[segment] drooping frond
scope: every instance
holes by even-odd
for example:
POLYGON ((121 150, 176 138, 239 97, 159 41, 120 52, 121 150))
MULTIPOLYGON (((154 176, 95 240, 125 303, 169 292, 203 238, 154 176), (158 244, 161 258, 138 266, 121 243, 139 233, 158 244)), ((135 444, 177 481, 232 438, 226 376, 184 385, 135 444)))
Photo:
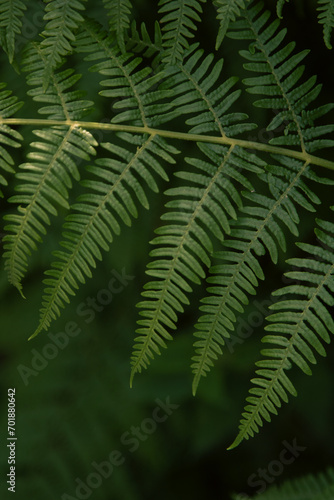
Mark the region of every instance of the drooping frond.
POLYGON ((322 342, 330 343, 330 334, 334 334, 334 323, 331 312, 334 302, 334 223, 318 220, 318 227, 315 232, 319 242, 317 245, 302 243, 297 244, 303 251, 308 253, 310 257, 290 259, 286 262, 296 269, 285 274, 293 283, 275 291, 273 295, 283 298, 271 306, 271 310, 276 311, 267 318, 271 324, 266 326, 266 330, 274 333, 263 338, 261 341, 275 346, 261 351, 266 358, 256 363, 259 368, 256 372, 258 377, 251 380, 255 387, 250 389, 250 395, 247 399, 248 404, 239 427, 240 431, 232 447, 237 445, 242 439, 247 439, 255 434, 263 424, 263 420, 271 421, 271 414, 277 414, 277 408, 281 407, 282 402, 288 402, 288 394, 297 395, 296 390, 287 373, 293 365, 297 366, 306 374, 310 375, 312 371, 309 365, 316 363, 315 352, 325 357, 326 352, 322 342))
POLYGON ((193 166, 194 172, 177 172, 177 176, 186 181, 186 185, 168 190, 166 194, 174 198, 165 205, 170 210, 161 217, 170 223, 155 230, 158 236, 151 243, 157 246, 149 255, 155 258, 148 266, 147 274, 156 278, 144 286, 145 290, 142 294, 146 299, 137 305, 142 310, 139 314, 145 318, 137 321, 141 327, 137 331, 140 335, 136 338, 131 362, 132 366, 131 381, 136 373, 147 367, 155 353, 160 354, 160 347, 166 347, 165 341, 172 338, 168 330, 175 330, 178 313, 183 312, 183 306, 189 303, 187 296, 192 290, 190 283, 200 284, 205 275, 205 269, 210 266, 210 256, 212 252, 212 235, 222 241, 225 233, 230 232, 229 219, 236 218, 236 207, 241 205, 241 200, 234 185, 235 181, 248 189, 252 188, 242 170, 260 173, 261 164, 256 157, 249 155, 240 148, 208 145, 199 143, 199 147, 210 161, 205 161, 193 158, 186 158, 187 163, 193 166))
POLYGON ((138 216, 136 202, 148 209, 148 203, 145 191, 145 185, 156 193, 158 189, 154 176, 159 176, 167 181, 167 175, 161 164, 162 160, 174 163, 173 155, 177 153, 176 149, 157 136, 135 136, 131 134, 122 133, 118 135, 125 141, 124 147, 109 143, 101 144, 109 155, 105 158, 99 158, 89 170, 98 180, 83 180, 83 185, 90 191, 86 194, 81 195, 76 204, 72 207, 75 212, 67 217, 67 221, 64 225, 64 240, 61 244, 65 251, 55 251, 54 255, 58 260, 53 263, 52 269, 45 272, 50 278, 45 280, 46 287, 41 312, 39 326, 33 336, 37 335, 42 329, 47 329, 51 321, 60 315, 60 310, 69 300, 69 295, 73 295, 79 284, 85 282, 86 277, 91 277, 91 268, 95 267, 96 260, 102 258, 101 250, 107 250, 115 235, 120 234, 121 222, 131 226, 131 219, 138 216), (133 146, 135 151, 130 151, 133 146))
POLYGON ((163 62, 167 64, 173 64, 178 61, 182 61, 184 51, 189 48, 188 39, 194 36, 193 31, 197 30, 195 22, 200 22, 200 14, 202 14, 202 7, 200 3, 207 0, 160 0, 159 3, 160 8, 158 12, 164 16, 161 19, 163 36, 162 40, 165 51, 163 58, 163 62))
MULTIPOLYGON (((22 107, 23 103, 18 101, 17 97, 12 96, 12 91, 4 90, 6 86, 4 83, 0 83, 0 167, 3 172, 14 173, 13 167, 14 163, 13 159, 4 147, 8 146, 16 148, 20 147, 20 141, 23 139, 21 134, 7 125, 2 123, 2 119, 8 118, 12 116, 22 107)), ((8 184, 6 179, 2 173, 0 175, 0 185, 6 185, 8 184)), ((3 194, 0 189, 0 195, 2 198, 3 194)))
POLYGON ((248 91, 253 94, 259 94, 265 97, 253 103, 254 105, 275 111, 275 115, 267 127, 268 131, 281 132, 270 141, 271 144, 290 146, 299 146, 302 150, 310 153, 325 147, 333 147, 334 143, 333 139, 318 138, 334 132, 334 125, 314 127, 313 121, 333 109, 333 105, 329 104, 309 111, 308 106, 318 97, 322 86, 316 83, 316 77, 312 77, 302 83, 298 83, 304 72, 304 66, 299 64, 307 56, 307 50, 291 55, 295 47, 295 43, 291 42, 284 46, 282 42, 286 34, 286 29, 279 30, 280 21, 277 19, 271 23, 266 24, 271 14, 267 11, 262 12, 262 5, 260 2, 244 12, 244 19, 236 22, 229 33, 229 37, 253 40, 249 49, 240 51, 241 55, 251 62, 244 64, 245 69, 261 75, 245 79, 244 83, 249 86, 248 91))
POLYGON ((240 209, 246 215, 233 221, 230 238, 221 243, 226 249, 216 253, 216 257, 224 262, 210 269, 208 296, 202 300, 203 304, 200 308, 203 314, 195 326, 197 330, 195 337, 200 338, 194 344, 196 354, 193 358, 192 368, 194 373, 193 394, 197 390, 201 377, 207 375, 225 344, 231 349, 235 343, 232 333, 236 319, 236 312, 242 313, 250 295, 255 295, 259 281, 265 278, 258 259, 268 251, 273 262, 277 262, 279 246, 284 252, 286 248, 285 230, 287 229, 297 237, 299 218, 295 205, 300 206, 310 211, 315 211, 313 205, 321 202, 305 183, 304 179, 314 180, 326 183, 333 183, 328 179, 320 179, 310 170, 308 165, 284 157, 276 157, 278 165, 270 167, 270 173, 261 177, 268 183, 272 196, 249 192, 243 194, 253 204, 240 209))
MULTIPOLYGON (((9 277, 9 281, 21 291, 22 287, 21 282, 27 267, 27 257, 41 240, 41 235, 46 233, 45 226, 50 224, 49 214, 57 215, 56 204, 68 208, 68 191, 72 186, 71 177, 78 181, 80 177, 75 159, 88 160, 95 152, 94 147, 96 142, 90 133, 76 126, 50 127, 48 130, 34 130, 34 134, 41 140, 31 144, 32 150, 28 155, 28 162, 21 165, 17 178, 22 182, 15 189, 20 193, 12 197, 10 201, 19 204, 18 213, 6 215, 5 219, 11 223, 5 228, 12 233, 3 238, 6 242, 4 256, 6 260, 5 267, 9 277)), ((34 87, 29 93, 35 101, 47 104, 38 110, 42 115, 46 115, 52 119, 66 120, 70 119, 75 120, 84 117, 93 103, 89 101, 82 100, 82 91, 68 91, 81 78, 70 69, 52 75, 50 85, 45 93, 43 87, 43 65, 45 61, 45 56, 39 44, 32 44, 25 54, 25 68, 29 73, 27 83, 34 87)))
POLYGON ((56 67, 60 64, 64 56, 72 52, 72 45, 75 38, 75 31, 84 19, 78 11, 83 11, 85 8, 83 4, 86 0, 45 0, 47 4, 45 10, 44 20, 48 22, 42 34, 44 38, 41 44, 46 60, 42 79, 44 91, 46 90, 52 77, 52 73, 56 67))
MULTIPOLYGON (((262 493, 256 494, 253 500, 332 500, 334 493, 334 470, 331 468, 324 473, 320 473, 316 475, 306 475, 293 480, 285 481, 282 485, 278 486, 277 485, 271 486, 262 493)), ((233 495, 233 500, 245 500, 244 494, 239 495, 233 495)))
POLYGON ((142 59, 134 56, 130 53, 122 54, 118 46, 112 45, 112 40, 106 36, 98 23, 92 22, 85 22, 81 33, 77 36, 76 51, 89 53, 84 60, 91 61, 101 61, 90 67, 91 71, 95 71, 109 78, 100 82, 103 89, 100 94, 105 97, 117 100, 113 106, 113 110, 121 110, 111 119, 112 123, 129 123, 133 125, 154 127, 172 119, 175 115, 170 102, 172 94, 171 90, 156 90, 157 84, 165 77, 163 72, 153 73, 149 67, 141 68, 142 59))
POLYGON ((3 49, 4 49, 8 56, 10 63, 13 62, 15 51, 15 39, 17 34, 20 34, 22 26, 22 21, 21 19, 24 14, 24 12, 27 8, 25 4, 25 0, 0 0, 0 42, 3 49))
MULTIPOLYGON (((90 217, 86 217, 85 204, 79 204, 75 207, 83 212, 84 221, 77 231, 76 241, 77 245, 71 242, 68 253, 63 256, 65 262, 61 262, 61 270, 46 290, 41 315, 40 324, 35 333, 47 328, 51 320, 59 314, 59 308, 69 301, 68 297, 79 282, 83 282, 85 276, 90 276, 90 269, 87 263, 92 267, 95 261, 93 257, 95 251, 96 243, 106 250, 110 240, 110 231, 104 236, 108 239, 95 242, 94 237, 98 237, 94 223, 98 227, 105 224, 100 222, 106 215, 105 207, 112 203, 118 207, 117 199, 124 197, 125 207, 119 214, 125 223, 130 223, 130 215, 135 216, 137 212, 131 194, 132 189, 136 191, 136 195, 143 206, 148 208, 145 192, 142 187, 142 182, 136 181, 138 175, 152 190, 156 190, 156 185, 148 166, 162 178, 167 178, 160 164, 162 159, 173 163, 172 155, 177 151, 159 137, 139 138, 126 134, 122 136, 128 143, 137 144, 137 152, 127 154, 125 148, 120 148, 107 142, 107 149, 115 152, 116 156, 127 159, 125 163, 114 160, 106 165, 114 171, 112 175, 101 170, 101 175, 113 180, 114 184, 105 184, 104 191, 108 194, 99 198, 92 197, 93 206, 89 208, 90 217), (88 263, 81 259, 83 253, 88 263), (130 194, 124 187, 124 182, 128 187, 130 194), (119 180, 114 176, 118 172, 119 180), (73 262, 79 262, 72 268, 73 262), (121 168, 125 169, 123 174, 121 168)), ((120 113, 116 114, 111 121, 115 123, 130 123, 134 125, 155 126, 175 116, 170 101, 171 91, 154 89, 163 76, 161 73, 153 74, 149 68, 138 69, 142 60, 129 54, 123 55, 95 22, 85 22, 76 40, 76 51, 89 53, 85 60, 96 62, 91 70, 108 76, 108 80, 102 80, 101 85, 108 90, 101 90, 101 95, 109 98, 121 99, 114 104, 114 109, 121 109, 120 113)), ((113 223, 114 217, 110 216, 111 229, 114 234, 119 234, 118 224, 113 223)), ((98 191, 98 183, 92 183, 92 189, 98 191)), ((55 276, 53 269, 50 275, 55 276)))
POLYGON ((213 4, 217 9, 217 18, 220 22, 219 30, 216 41, 216 51, 219 48, 225 36, 231 21, 235 21, 240 14, 241 10, 245 8, 245 1, 249 0, 214 0, 213 4))
POLYGON ((323 24, 323 31, 324 41, 328 49, 332 49, 331 38, 332 31, 334 27, 334 0, 318 0, 318 9, 319 13, 318 17, 319 23, 323 24))
POLYGON ((106 8, 108 9, 110 32, 116 34, 116 39, 120 49, 124 54, 125 48, 124 34, 128 29, 130 25, 130 17, 132 6, 130 0, 103 0, 106 8))
MULTIPOLYGON (((186 160, 202 173, 192 174, 178 173, 194 187, 190 190, 182 188, 167 192, 179 198, 166 207, 184 207, 185 213, 169 212, 162 217, 167 220, 176 220, 179 224, 159 228, 163 236, 155 238, 154 243, 163 247, 152 251, 151 256, 169 256, 168 260, 158 259, 149 265, 148 273, 162 280, 147 284, 148 290, 142 294, 152 300, 142 302, 138 307, 147 309, 139 313, 146 318, 138 323, 145 328, 139 328, 132 359, 132 377, 147 366, 154 352, 159 352, 159 346, 165 346, 163 338, 171 338, 166 328, 174 328, 178 313, 188 301, 186 294, 192 290, 188 282, 198 283, 205 275, 204 268, 210 265, 209 255, 212 249, 211 237, 205 236, 208 231, 222 240, 224 232, 229 232, 228 218, 235 217, 235 207, 240 199, 230 180, 230 177, 248 189, 252 188, 245 176, 236 169, 244 169, 259 172, 261 162, 250 154, 247 162, 247 154, 239 148, 198 145, 212 163, 191 159, 186 160), (214 202, 221 217, 216 221, 212 212, 214 202), (200 242, 194 236, 197 230, 201 232, 200 242), (203 224, 207 231, 201 231, 203 224)), ((241 133, 254 127, 252 124, 242 122, 248 116, 241 113, 227 113, 239 95, 239 91, 230 92, 236 81, 233 77, 218 85, 223 62, 219 61, 212 67, 212 55, 203 58, 203 52, 194 46, 186 53, 184 62, 170 67, 167 78, 160 87, 171 89, 174 97, 172 103, 179 115, 195 114, 185 122, 192 126, 190 133, 200 134, 214 131, 222 136, 241 133)))

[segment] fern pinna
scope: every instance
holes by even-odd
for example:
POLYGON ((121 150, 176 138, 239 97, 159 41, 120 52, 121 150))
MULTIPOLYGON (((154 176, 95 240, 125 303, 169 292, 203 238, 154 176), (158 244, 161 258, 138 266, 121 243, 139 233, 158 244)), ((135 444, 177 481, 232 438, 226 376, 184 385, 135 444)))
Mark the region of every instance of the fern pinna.
MULTIPOLYGON (((331 156, 318 157, 318 151, 334 147, 333 128, 329 117, 334 105, 318 101, 322 86, 315 76, 304 77, 307 50, 297 52, 279 18, 273 19, 260 2, 245 0, 160 0, 154 28, 138 21, 131 0, 100 0, 97 7, 103 12, 101 25, 88 1, 46 0, 41 36, 28 42, 23 52, 17 50, 17 41, 32 3, 28 0, 0 0, 0 41, 10 63, 26 77, 26 95, 36 103, 38 116, 18 117, 22 103, 2 83, 0 95, 0 181, 6 194, 17 156, 6 149, 19 148, 31 129, 37 140, 30 142, 28 155, 18 167, 14 183, 17 192, 8 199, 18 209, 5 215, 4 259, 9 280, 23 295, 23 282, 28 270, 30 253, 37 250, 55 217, 65 216, 60 248, 53 250, 54 260, 46 274, 39 324, 30 338, 49 328, 81 284, 85 282, 125 225, 135 224, 143 208, 150 209, 148 192, 157 193, 163 184, 167 200, 161 223, 156 229, 146 273, 152 278, 145 284, 139 307, 138 328, 131 359, 131 382, 170 341, 195 286, 202 285, 203 295, 194 327, 193 394, 224 350, 235 329, 238 314, 242 314, 264 278, 263 256, 267 253, 274 266, 291 246, 289 239, 297 238, 303 212, 316 213, 320 202, 319 184, 333 185, 331 156), (225 47, 238 41, 246 75, 242 82, 228 74, 223 58, 225 47), (215 14, 217 31, 214 42, 217 52, 207 53, 194 38, 207 14, 215 14), (256 115, 249 118, 240 103, 246 91, 266 121, 266 129, 271 137, 269 143, 251 140, 257 130, 256 115), (108 115, 95 122, 97 104, 81 89, 86 86, 86 67, 100 83, 99 99, 108 115), (84 73, 83 79, 70 65, 79 60, 84 73), (73 202, 72 188, 80 193, 73 202), (99 132, 103 140, 97 139, 93 132, 99 132)), ((262 352, 267 357, 260 361, 234 446, 254 433, 296 391, 287 373, 293 363, 309 374, 315 353, 325 355, 323 341, 328 344, 333 328, 330 309, 333 305, 333 222, 317 220, 317 244, 299 243, 299 247, 310 255, 287 260, 297 269, 286 274, 294 282, 273 294, 285 298, 273 304, 266 329, 273 332, 262 340, 276 346, 262 352)), ((331 47, 330 36, 333 25, 333 1, 319 1, 319 22, 323 25, 325 45, 331 47)), ((277 13, 282 18, 285 2, 277 2, 277 13)))

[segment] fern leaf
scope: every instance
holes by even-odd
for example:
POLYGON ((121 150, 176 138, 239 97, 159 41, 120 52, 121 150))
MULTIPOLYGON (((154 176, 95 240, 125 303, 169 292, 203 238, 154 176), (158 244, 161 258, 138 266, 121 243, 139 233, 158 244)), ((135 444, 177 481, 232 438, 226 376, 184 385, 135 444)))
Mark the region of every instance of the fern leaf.
POLYGON ((24 14, 24 12, 27 8, 23 0, 0 0, 0 37, 1 45, 7 54, 10 62, 13 63, 15 51, 15 41, 16 35, 21 33, 22 23, 21 19, 24 14))
POLYGON ((285 275, 295 282, 272 293, 283 298, 269 308, 276 312, 267 317, 271 324, 266 326, 266 330, 274 333, 264 337, 262 341, 275 346, 268 349, 263 349, 262 353, 266 358, 256 363, 260 369, 255 372, 259 376, 251 381, 256 386, 249 391, 251 396, 247 398, 247 405, 240 424, 240 432, 231 447, 236 446, 243 439, 247 439, 259 430, 259 426, 263 426, 263 420, 271 421, 271 413, 276 414, 282 402, 288 402, 288 394, 297 395, 296 391, 287 373, 293 365, 297 366, 306 374, 311 375, 310 364, 316 363, 315 352, 325 357, 326 352, 322 342, 330 343, 330 334, 334 334, 334 322, 329 308, 334 306, 334 223, 318 220, 318 227, 315 232, 319 241, 318 246, 299 242, 298 247, 309 254, 309 258, 290 259, 286 262, 296 268, 285 275))
MULTIPOLYGON (((57 215, 55 204, 68 208, 68 191, 72 186, 71 177, 76 180, 80 178, 75 159, 88 160, 95 152, 94 147, 96 142, 90 133, 78 127, 68 127, 54 127, 47 130, 35 130, 34 133, 41 141, 30 144, 33 149, 27 156, 30 161, 21 165, 17 177, 22 183, 15 189, 21 193, 14 196, 9 201, 19 204, 18 214, 9 214, 4 218, 11 223, 5 228, 12 233, 4 238, 6 251, 4 255, 6 262, 5 267, 8 273, 9 281, 21 291, 22 287, 21 282, 27 267, 27 257, 36 247, 36 242, 41 242, 41 235, 46 233, 45 226, 50 224, 49 214, 57 215)), ((43 66, 45 55, 38 44, 32 44, 25 54, 25 70, 29 71, 28 84, 35 87, 28 92, 35 101, 49 104, 39 109, 40 113, 54 119, 65 120, 74 120, 83 117, 92 105, 90 101, 81 100, 82 92, 78 91, 67 91, 81 78, 70 69, 52 75, 52 82, 45 93, 42 84, 43 66)))
POLYGON ((197 30, 195 22, 199 22, 202 9, 200 2, 204 2, 207 0, 160 0, 159 3, 160 8, 158 13, 163 14, 161 21, 163 26, 162 29, 163 35, 162 39, 165 52, 163 58, 163 62, 167 64, 173 64, 177 61, 182 61, 184 51, 189 48, 188 39, 194 36, 193 31, 197 30))
POLYGON ((132 6, 130 0, 103 0, 105 5, 108 10, 110 32, 116 34, 116 39, 119 47, 123 53, 126 52, 125 47, 124 33, 127 31, 130 25, 130 21, 129 17, 131 13, 132 6))
POLYGON ((222 79, 223 59, 218 60, 213 66, 213 55, 209 54, 203 58, 203 50, 197 50, 197 43, 185 53, 183 64, 179 63, 169 68, 168 76, 161 86, 162 89, 170 89, 174 97, 172 104, 179 116, 195 115, 186 120, 186 124, 191 126, 189 133, 200 134, 217 133, 223 137, 236 135, 255 129, 256 125, 242 121, 249 117, 243 113, 226 113, 240 96, 240 90, 231 91, 238 79, 232 77, 220 83, 222 79))
POLYGON ((320 24, 323 24, 323 35, 325 44, 328 49, 332 49, 331 38, 331 34, 334 27, 334 0, 318 0, 318 9, 319 13, 318 18, 320 24))
POLYGON ((303 178, 325 183, 333 183, 328 179, 318 179, 309 168, 307 162, 303 165, 288 158, 275 157, 279 165, 269 167, 270 174, 263 175, 262 179, 267 182, 271 191, 271 196, 245 191, 244 196, 254 204, 240 209, 246 216, 240 217, 233 223, 230 238, 222 243, 226 250, 215 253, 216 257, 224 262, 210 269, 208 296, 202 300, 203 305, 199 308, 203 313, 195 327, 197 331, 194 335, 199 339, 194 344, 196 354, 193 358, 192 370, 194 374, 193 391, 195 395, 201 378, 209 372, 218 354, 222 354, 222 347, 229 342, 236 320, 235 311, 243 312, 248 300, 248 295, 254 295, 260 280, 265 278, 258 259, 268 251, 273 262, 277 262, 279 246, 285 252, 286 244, 283 228, 287 228, 293 235, 297 236, 299 219, 294 203, 310 211, 315 210, 313 205, 321 202, 304 182, 303 178))
MULTIPOLYGON (((248 189, 252 186, 237 168, 260 172, 261 161, 237 148, 229 149, 199 144, 199 147, 214 165, 193 159, 187 160, 190 164, 207 173, 192 176, 182 173, 178 175, 187 179, 190 184, 196 184, 187 198, 187 188, 168 192, 183 198, 171 202, 166 207, 182 206, 186 210, 184 214, 177 215, 173 212, 164 215, 167 220, 175 220, 180 224, 160 228, 162 236, 155 239, 153 244, 160 244, 164 247, 153 251, 151 256, 165 255, 169 257, 167 261, 159 259, 150 264, 149 274, 162 279, 146 285, 150 291, 144 292, 143 296, 153 300, 140 303, 139 308, 149 308, 139 313, 147 318, 138 322, 145 327, 137 331, 142 335, 136 338, 132 360, 131 383, 135 374, 147 366, 154 352, 160 352, 158 346, 166 346, 162 338, 172 338, 164 326, 174 329, 177 316, 176 311, 181 312, 188 300, 185 295, 192 290, 188 282, 198 283, 200 278, 204 278, 204 267, 210 265, 209 255, 212 248, 212 241, 201 229, 203 225, 217 237, 222 240, 224 232, 229 232, 228 217, 235 217, 232 198, 237 205, 240 199, 232 184, 228 182, 230 193, 225 193, 225 187, 219 182, 227 182, 226 177, 230 177, 248 189), (221 220, 215 221, 212 211, 213 198, 221 220), (201 241, 197 241, 192 234, 197 231, 201 231, 201 241), (216 194, 217 189, 221 190, 220 197, 216 194), (225 203, 223 208, 218 204, 225 203), (158 319, 161 313, 163 320, 158 319), (222 169, 221 180, 219 173, 222 169), (172 245, 172 249, 167 246, 172 245)), ((222 61, 218 61, 214 67, 209 70, 212 62, 212 54, 202 59, 203 51, 196 51, 196 44, 186 53, 184 62, 170 67, 168 77, 161 87, 171 88, 175 97, 172 103, 179 115, 196 114, 186 122, 192 126, 190 133, 200 133, 214 131, 221 135, 241 133, 255 126, 241 122, 248 115, 237 113, 226 113, 239 96, 239 91, 230 92, 235 82, 233 78, 215 87, 222 70, 222 61)))
POLYGON ((278 0, 276 8, 277 14, 278 17, 281 18, 283 17, 282 13, 284 5, 290 1, 288 0, 278 0))
POLYGON ((216 50, 218 50, 225 36, 231 21, 235 21, 240 14, 242 9, 245 9, 245 0, 215 0, 213 3, 217 10, 217 19, 220 20, 220 25, 217 37, 216 44, 216 50))
POLYGON ((152 173, 167 181, 167 175, 161 165, 162 160, 174 163, 173 155, 177 153, 176 149, 168 145, 163 139, 156 136, 135 136, 131 134, 118 134, 126 143, 125 147, 118 146, 111 143, 101 144, 108 153, 108 157, 96 160, 96 164, 88 169, 98 180, 87 180, 82 182, 85 188, 89 189, 89 193, 80 196, 77 203, 72 207, 75 212, 67 217, 67 221, 64 225, 64 240, 61 244, 65 251, 55 251, 54 255, 58 260, 53 263, 53 268, 45 273, 51 277, 44 281, 46 286, 40 317, 39 326, 31 338, 38 334, 43 329, 48 329, 51 321, 60 315, 60 310, 73 294, 79 283, 84 283, 86 278, 91 276, 91 268, 96 266, 96 260, 102 258, 101 250, 108 250, 109 246, 115 235, 120 234, 120 222, 131 226, 131 219, 138 216, 134 195, 140 205, 148 209, 148 202, 143 185, 144 181, 150 189, 157 192, 158 188, 152 173), (130 152, 130 145, 138 146, 134 152, 130 152))
MULTIPOLYGON (((126 45, 126 51, 128 52, 141 53, 145 58, 149 58, 153 56, 153 55, 157 55, 157 58, 160 62, 160 52, 162 52, 162 36, 160 26, 158 22, 155 23, 154 28, 154 39, 152 40, 147 30, 145 23, 141 23, 140 30, 140 34, 135 22, 134 20, 131 25, 131 35, 128 37, 126 45)), ((156 67, 158 62, 155 58, 152 63, 152 67, 156 67)))
POLYGON ((232 181, 236 181, 244 187, 251 190, 251 185, 244 175, 236 168, 260 172, 259 161, 254 162, 242 149, 208 145, 199 143, 199 147, 211 161, 209 162, 191 158, 185 160, 195 168, 195 172, 178 172, 177 176, 187 181, 187 185, 168 190, 166 194, 174 198, 165 207, 172 209, 163 215, 161 219, 169 221, 169 225, 165 225, 156 230, 157 236, 151 243, 158 247, 149 254, 156 259, 148 265, 147 275, 153 276, 156 280, 147 284, 142 295, 147 299, 138 304, 139 309, 145 309, 139 313, 145 318, 137 322, 141 327, 137 331, 140 335, 136 338, 131 362, 132 366, 131 383, 135 374, 147 366, 155 353, 160 354, 160 347, 166 347, 165 340, 173 339, 168 330, 175 329, 178 313, 183 312, 183 306, 188 303, 187 294, 192 291, 190 283, 199 284, 205 276, 205 268, 210 267, 210 255, 213 249, 211 235, 222 241, 225 233, 230 233, 229 218, 236 218, 236 206, 241 206, 241 200, 232 181))
POLYGON ((45 91, 49 84, 53 72, 60 64, 64 56, 72 52, 72 45, 75 38, 75 31, 84 19, 78 11, 83 11, 85 8, 82 2, 87 0, 45 0, 47 3, 45 10, 44 20, 48 22, 42 34, 44 39, 41 44, 46 60, 43 75, 43 87, 45 91))
MULTIPOLYGON (((5 90, 6 84, 0 82, 0 167, 4 172, 13 173, 15 172, 13 167, 14 163, 13 159, 6 149, 7 146, 17 148, 21 146, 20 142, 23 139, 20 133, 5 124, 1 123, 3 118, 4 119, 11 117, 22 107, 23 103, 18 101, 17 97, 13 96, 11 91, 5 90)), ((0 185, 6 186, 8 183, 4 175, 0 174, 0 185)), ((3 197, 2 191, 0 189, 0 196, 3 197)))
POLYGON ((307 50, 291 55, 295 45, 294 41, 282 47, 281 45, 286 33, 285 29, 279 30, 279 19, 267 25, 269 15, 268 11, 262 12, 262 4, 257 4, 250 9, 244 11, 245 19, 234 24, 234 31, 229 32, 229 37, 253 40, 249 50, 240 51, 241 55, 249 61, 244 66, 248 71, 260 73, 260 76, 244 79, 250 93, 263 95, 264 98, 254 102, 254 105, 268 109, 277 110, 274 117, 267 127, 268 131, 283 131, 283 134, 276 136, 269 143, 290 146, 299 146, 303 151, 312 152, 323 147, 333 147, 334 143, 333 139, 317 139, 334 132, 334 125, 329 125, 325 127, 313 127, 312 115, 319 117, 327 113, 334 108, 332 104, 312 110, 307 109, 311 103, 315 100, 321 91, 321 85, 316 85, 316 77, 312 77, 303 83, 299 84, 305 68, 299 64, 307 56, 307 50))
POLYGON ((140 69, 142 59, 128 53, 122 54, 117 46, 112 46, 112 42, 101 29, 100 24, 93 22, 85 22, 82 31, 77 37, 76 48, 78 52, 90 53, 84 60, 91 61, 100 61, 89 69, 109 78, 100 82, 103 89, 100 94, 105 97, 117 100, 113 107, 115 111, 122 110, 111 119, 112 123, 128 123, 133 125, 155 127, 170 120, 176 116, 170 102, 172 94, 171 90, 155 90, 159 83, 165 76, 163 72, 153 73, 149 67, 140 69))

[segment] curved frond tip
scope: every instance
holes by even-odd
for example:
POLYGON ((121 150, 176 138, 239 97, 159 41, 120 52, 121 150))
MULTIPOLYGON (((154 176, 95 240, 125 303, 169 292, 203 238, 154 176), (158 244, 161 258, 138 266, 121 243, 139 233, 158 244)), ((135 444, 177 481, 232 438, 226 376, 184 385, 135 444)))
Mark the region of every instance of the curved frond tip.
POLYGON ((319 243, 315 245, 301 243, 297 244, 303 251, 308 253, 310 257, 290 259, 286 262, 296 269, 285 274, 293 283, 276 291, 274 295, 283 298, 269 308, 274 312, 267 318, 270 323, 265 329, 273 333, 265 336, 261 341, 275 346, 263 350, 264 359, 255 364, 260 368, 256 371, 257 377, 251 380, 255 387, 250 389, 250 396, 246 399, 248 403, 240 423, 239 434, 230 448, 237 446, 243 439, 247 439, 259 431, 259 427, 263 425, 263 420, 271 421, 271 414, 277 414, 277 409, 281 407, 282 402, 287 402, 289 395, 297 395, 296 390, 288 374, 293 365, 297 366, 306 374, 312 374, 310 364, 316 363, 315 353, 322 356, 326 355, 324 344, 328 344, 334 331, 334 321, 330 310, 334 305, 334 223, 321 220, 317 220, 318 226, 315 230, 319 243))
POLYGON ((207 0, 159 0, 159 13, 162 14, 161 22, 163 35, 162 40, 164 51, 163 58, 163 62, 167 64, 174 64, 178 61, 182 61, 184 52, 189 48, 188 39, 194 37, 194 32, 197 28, 195 23, 199 23, 201 19, 202 9, 201 3, 207 0))

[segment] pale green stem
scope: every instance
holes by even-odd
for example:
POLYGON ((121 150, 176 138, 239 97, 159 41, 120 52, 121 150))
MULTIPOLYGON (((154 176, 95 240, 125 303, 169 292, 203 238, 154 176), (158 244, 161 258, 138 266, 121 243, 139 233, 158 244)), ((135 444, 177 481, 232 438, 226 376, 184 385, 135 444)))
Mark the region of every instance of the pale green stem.
POLYGON ((136 133, 142 134, 157 135, 168 138, 175 139, 198 142, 205 142, 233 146, 239 146, 246 149, 263 151, 269 153, 281 155, 294 158, 298 160, 334 170, 334 162, 311 155, 306 152, 293 150, 277 146, 245 140, 219 136, 212 136, 165 130, 155 129, 148 127, 144 127, 125 125, 95 122, 75 121, 68 120, 64 121, 59 120, 10 118, 8 119, 0 119, 0 124, 15 125, 48 126, 57 126, 80 127, 87 129, 96 129, 108 131, 136 133))

